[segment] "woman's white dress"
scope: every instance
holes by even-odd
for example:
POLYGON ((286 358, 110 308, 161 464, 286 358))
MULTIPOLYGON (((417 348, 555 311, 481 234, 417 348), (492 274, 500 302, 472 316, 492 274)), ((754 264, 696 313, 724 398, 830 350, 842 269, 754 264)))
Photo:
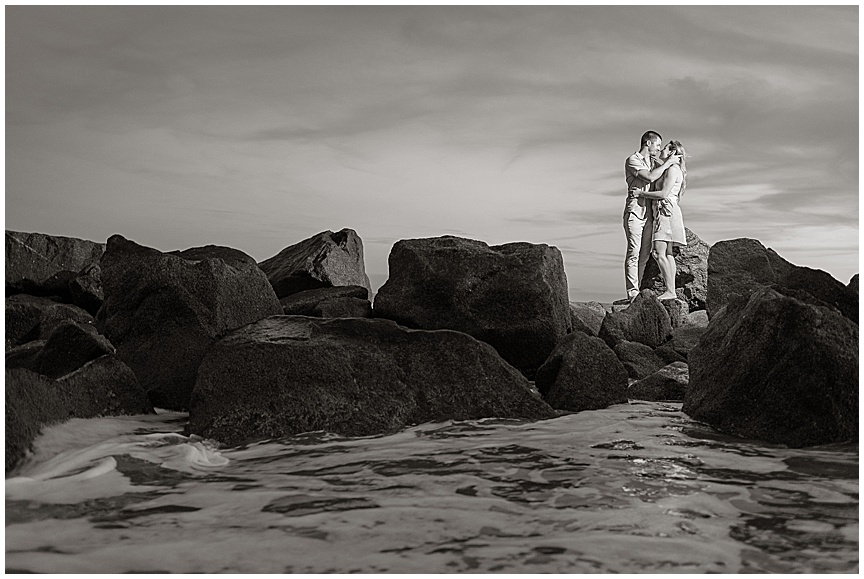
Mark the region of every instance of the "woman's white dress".
POLYGON ((651 241, 664 241, 671 242, 675 245, 687 245, 686 236, 682 214, 678 202, 682 180, 673 186, 667 199, 654 201, 652 206, 654 221, 654 232, 651 241))

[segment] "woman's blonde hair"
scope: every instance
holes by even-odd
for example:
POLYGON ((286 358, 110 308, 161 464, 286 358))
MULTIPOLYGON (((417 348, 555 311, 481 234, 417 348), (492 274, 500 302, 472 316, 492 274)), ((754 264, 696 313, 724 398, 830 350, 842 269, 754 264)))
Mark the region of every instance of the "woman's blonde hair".
POLYGON ((687 185, 686 152, 682 144, 678 141, 672 141, 668 142, 667 146, 670 147, 670 152, 674 155, 680 156, 680 161, 679 166, 683 174, 683 179, 681 188, 678 194, 679 198, 683 195, 687 185))

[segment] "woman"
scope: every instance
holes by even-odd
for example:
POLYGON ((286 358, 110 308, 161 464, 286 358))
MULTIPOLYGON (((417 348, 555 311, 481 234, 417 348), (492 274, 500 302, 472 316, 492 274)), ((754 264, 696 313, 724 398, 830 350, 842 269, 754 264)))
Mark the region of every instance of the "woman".
POLYGON ((666 287, 665 291, 658 299, 673 299, 677 298, 675 286, 676 266, 673 254, 673 247, 687 245, 682 213, 679 207, 679 201, 686 188, 686 156, 684 148, 679 141, 670 141, 660 153, 660 159, 664 161, 673 155, 680 155, 680 164, 670 166, 658 181, 658 190, 641 194, 642 196, 655 200, 652 204, 654 227, 652 239, 653 248, 652 255, 658 264, 666 287))

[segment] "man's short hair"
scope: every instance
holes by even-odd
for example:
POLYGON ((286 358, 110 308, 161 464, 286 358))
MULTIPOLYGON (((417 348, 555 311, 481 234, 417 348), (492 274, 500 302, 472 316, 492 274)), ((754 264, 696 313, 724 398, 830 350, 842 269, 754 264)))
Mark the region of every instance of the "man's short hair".
POLYGON ((654 131, 648 131, 643 134, 641 138, 640 147, 644 147, 648 142, 656 140, 660 140, 662 143, 662 138, 660 134, 654 131))

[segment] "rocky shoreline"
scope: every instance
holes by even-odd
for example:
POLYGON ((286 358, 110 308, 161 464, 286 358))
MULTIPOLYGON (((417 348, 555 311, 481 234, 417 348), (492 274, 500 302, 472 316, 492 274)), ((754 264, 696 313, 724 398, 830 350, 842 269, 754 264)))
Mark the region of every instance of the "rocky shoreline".
POLYGON ((562 254, 546 244, 512 243, 499 246, 452 236, 398 241, 389 255, 390 276, 372 302, 361 238, 352 230, 326 231, 288 247, 260 264, 240 250, 214 245, 164 253, 115 234, 104 243, 33 233, 6 231, 6 473, 15 468, 43 426, 67 419, 154 412, 153 407, 189 411, 188 432, 231 445, 321 429, 350 436, 389 433, 420 422, 491 417, 542 419, 637 399, 683 401, 684 412, 727 433, 793 447, 858 440, 858 275, 845 285, 825 272, 794 265, 754 239, 725 240, 709 246, 688 230, 688 246, 678 253, 678 300, 657 300, 659 272, 649 266, 639 295, 631 304, 569 303, 562 254))

